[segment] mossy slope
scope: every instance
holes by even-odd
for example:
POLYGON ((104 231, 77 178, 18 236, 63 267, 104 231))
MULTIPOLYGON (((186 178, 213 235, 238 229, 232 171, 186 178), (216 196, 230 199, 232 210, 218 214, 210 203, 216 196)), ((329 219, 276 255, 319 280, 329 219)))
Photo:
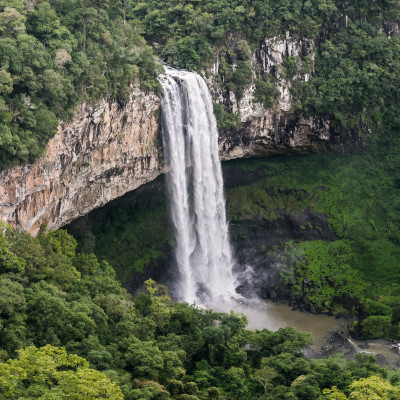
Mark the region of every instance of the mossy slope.
MULTIPOLYGON (((354 312, 362 317, 367 315, 364 308, 365 300, 373 298, 392 307, 397 308, 397 297, 400 293, 400 175, 397 148, 383 151, 378 149, 339 154, 315 155, 234 161, 225 165, 227 188, 227 208, 231 224, 231 233, 240 261, 255 264, 263 281, 258 285, 263 288, 262 293, 268 297, 288 297, 294 303, 305 305, 308 310, 336 313, 354 312)), ((398 315, 392 315, 392 335, 397 335, 398 315)), ((363 332, 361 323, 356 329, 360 335, 368 336, 369 332, 363 332)))

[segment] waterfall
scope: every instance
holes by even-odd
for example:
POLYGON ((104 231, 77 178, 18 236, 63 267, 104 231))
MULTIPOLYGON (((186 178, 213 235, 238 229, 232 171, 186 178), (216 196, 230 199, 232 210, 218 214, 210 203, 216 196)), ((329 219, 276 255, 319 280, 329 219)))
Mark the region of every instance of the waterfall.
MULTIPOLYGON (((228 312, 234 310, 247 315, 250 329, 277 329, 280 325, 279 319, 269 314, 267 304, 256 297, 245 298, 235 292, 236 282, 232 272, 234 261, 230 247, 223 189, 223 182, 218 145, 218 132, 210 94, 204 80, 196 73, 172 69, 167 67, 165 75, 160 79, 163 87, 162 110, 162 128, 170 205, 176 240, 175 259, 179 274, 174 280, 176 284, 175 290, 180 300, 211 308, 215 311, 228 312)), ((237 277, 240 282, 252 281, 252 269, 242 265, 242 273, 237 277)))
POLYGON ((176 242, 175 257, 180 276, 177 281, 177 292, 181 300, 202 305, 212 305, 221 300, 235 296, 234 278, 232 273, 233 259, 230 246, 223 188, 223 181, 218 148, 218 132, 211 97, 206 84, 202 78, 196 73, 166 68, 166 73, 161 79, 163 88, 162 111, 162 126, 165 158, 167 170, 167 183, 176 242))

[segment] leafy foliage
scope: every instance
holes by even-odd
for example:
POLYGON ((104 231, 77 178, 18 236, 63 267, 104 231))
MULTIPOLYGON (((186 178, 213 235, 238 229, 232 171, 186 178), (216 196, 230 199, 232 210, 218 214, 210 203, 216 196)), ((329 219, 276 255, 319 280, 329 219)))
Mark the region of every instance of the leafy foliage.
MULTIPOLYGON (((384 138, 381 143, 374 143, 369 150, 340 155, 301 156, 290 158, 273 158, 232 162, 225 167, 229 177, 229 169, 243 168, 247 177, 256 177, 251 183, 232 188, 227 191, 227 208, 233 230, 252 221, 261 225, 268 221, 268 231, 276 231, 278 238, 272 244, 268 244, 270 233, 266 237, 264 246, 261 242, 252 251, 265 258, 267 267, 278 275, 274 290, 280 294, 307 305, 310 310, 321 312, 357 314, 360 321, 353 333, 366 337, 389 336, 399 338, 398 326, 399 316, 397 299, 400 287, 400 280, 398 268, 400 257, 398 249, 399 237, 399 172, 398 146, 386 147, 384 138), (290 235, 278 240, 287 218, 290 222, 290 235), (372 328, 373 322, 377 323, 376 329, 372 328)), ((239 248, 246 239, 238 235, 235 239, 239 248)))
POLYGON ((63 230, 57 232, 42 230, 38 238, 14 230, 3 224, 0 236, 0 396, 5 399, 23 398, 32 399, 122 399, 133 400, 258 399, 275 399, 284 394, 288 398, 303 400, 317 400, 324 390, 336 385, 338 390, 346 394, 366 390, 374 390, 377 384, 394 393, 398 391, 385 380, 387 372, 374 364, 374 358, 364 355, 349 363, 336 359, 308 362, 300 350, 311 343, 311 334, 290 328, 282 328, 275 332, 246 330, 247 319, 242 315, 218 313, 171 301, 166 288, 150 279, 146 281, 142 292, 133 299, 115 279, 115 272, 108 263, 98 261, 94 254, 76 253, 77 241, 63 230), (351 382, 364 378, 364 385, 351 382))
MULTIPOLYGON (((341 0, 278 0, 270 3, 260 0, 190 0, 183 3, 176 0, 125 0, 118 2, 103 0, 40 1, 34 4, 26 0, 5 0, 0 6, 0 168, 33 161, 42 153, 49 139, 54 135, 59 119, 69 119, 79 101, 92 101, 105 96, 123 102, 129 94, 130 85, 139 80, 143 90, 161 93, 157 75, 162 69, 154 57, 153 52, 165 62, 183 68, 207 72, 217 55, 219 61, 217 78, 227 99, 232 92, 239 100, 250 83, 256 85, 255 100, 270 108, 275 104, 277 83, 251 66, 251 56, 266 37, 302 37, 315 39, 317 44, 315 63, 309 56, 287 57, 283 64, 283 77, 291 82, 294 110, 309 115, 329 115, 333 121, 332 128, 337 132, 345 131, 385 134, 396 140, 400 124, 396 106, 399 101, 400 47, 398 35, 392 33, 390 26, 400 19, 397 4, 392 1, 374 3, 373 7, 363 2, 345 2, 341 0), (300 82, 299 75, 312 76, 308 82, 300 82)), ((220 130, 228 131, 238 126, 240 119, 225 104, 216 108, 220 130)))
POLYGON ((75 355, 68 355, 64 349, 54 347, 49 344, 39 349, 31 346, 18 351, 18 358, 9 360, 5 363, 0 363, 0 391, 3 399, 28 398, 55 399, 94 400, 99 399, 121 400, 124 398, 121 390, 116 384, 111 382, 103 373, 89 368, 89 363, 82 358, 75 355))
POLYGON ((275 100, 277 95, 277 90, 275 85, 271 82, 266 82, 262 80, 258 79, 255 82, 255 89, 254 98, 256 102, 260 102, 267 108, 271 108, 275 104, 275 100))
POLYGON ((23 0, 7 0, 0 3, 0 168, 23 162, 31 162, 42 153, 48 141, 56 131, 59 119, 66 119, 70 118, 78 102, 85 100, 94 101, 101 97, 107 96, 113 99, 123 100, 128 96, 130 85, 139 77, 143 89, 159 92, 160 87, 156 77, 160 67, 154 60, 151 48, 145 45, 145 40, 139 35, 135 20, 124 18, 123 4, 108 1, 76 0, 66 3, 55 1, 33 3, 23 0))
MULTIPOLYGON (((340 0, 281 0, 270 2, 255 0, 222 0, 190 1, 184 4, 175 0, 162 1, 152 0, 146 2, 133 0, 130 13, 137 15, 146 39, 155 46, 160 57, 169 64, 183 68, 207 71, 218 53, 218 69, 216 77, 226 94, 233 93, 239 99, 255 77, 255 99, 269 108, 274 105, 276 95, 275 82, 272 82, 255 68, 253 78, 250 68, 250 56, 265 38, 290 36, 316 39, 317 44, 315 63, 309 56, 287 57, 282 64, 284 78, 292 83, 293 104, 296 111, 309 115, 329 115, 333 121, 332 128, 339 133, 343 130, 380 133, 391 131, 391 136, 399 132, 399 119, 396 106, 399 100, 400 37, 389 28, 400 19, 398 8, 394 1, 374 3, 373 7, 364 2, 347 2, 340 0), (312 75, 307 82, 300 81, 298 73, 312 75)), ((221 108, 219 112, 219 126, 223 131, 234 127, 233 121, 223 117, 221 108)), ((260 63, 262 56, 258 54, 260 63)))
POLYGON ((161 185, 164 178, 160 178, 147 191, 144 187, 138 192, 129 193, 124 196, 101 208, 93 211, 87 215, 71 223, 66 229, 77 238, 79 245, 79 250, 84 253, 95 253, 99 259, 107 261, 115 270, 119 281, 126 287, 137 287, 141 282, 140 278, 141 274, 148 275, 152 270, 152 276, 156 276, 158 270, 162 268, 163 263, 171 255, 173 243, 173 232, 169 217, 163 189, 161 185))
POLYGON ((214 112, 217 122, 218 128, 220 132, 232 132, 235 128, 239 126, 241 122, 239 114, 234 114, 230 112, 226 109, 225 105, 221 104, 214 104, 214 112))
POLYGON ((318 48, 315 65, 315 74, 310 81, 301 86, 301 108, 307 115, 326 114, 334 116, 336 129, 359 130, 365 134, 371 130, 376 134, 384 136, 388 142, 392 141, 393 137, 397 137, 400 130, 400 120, 396 105, 400 98, 399 86, 400 68, 400 38, 396 35, 389 39, 380 27, 365 21, 356 21, 341 29, 327 40, 318 48))
MULTIPOLYGON (((161 3, 156 0, 147 1, 135 0, 131 12, 137 14, 146 38, 151 42, 156 42, 164 59, 170 64, 174 64, 184 68, 195 69, 205 65, 212 55, 211 47, 219 44, 228 36, 239 32, 251 45, 256 44, 267 37, 285 36, 287 31, 299 33, 306 37, 314 37, 318 35, 321 29, 328 25, 337 23, 342 12, 346 12, 349 5, 338 0, 320 0, 304 1, 300 0, 267 2, 259 0, 246 1, 242 0, 221 0, 191 1, 184 3, 174 0, 165 1, 161 3)), ((373 20, 383 20, 382 14, 389 17, 399 14, 392 7, 379 6, 372 10, 362 4, 352 10, 355 18, 364 17, 366 12, 373 20)))
POLYGON ((363 333, 366 337, 374 338, 378 338, 386 335, 391 325, 391 318, 386 316, 382 316, 378 315, 379 316, 369 316, 363 321, 363 325, 362 329, 363 333))
POLYGON ((399 389, 393 386, 388 382, 377 376, 372 376, 368 378, 362 378, 358 381, 354 381, 350 386, 351 390, 349 397, 348 397, 337 389, 337 387, 333 387, 332 389, 325 389, 323 399, 342 400, 351 399, 355 400, 380 399, 396 400, 400 395, 399 389))
POLYGON ((332 305, 334 299, 339 298, 343 301, 346 297, 350 299, 363 299, 369 294, 369 287, 352 265, 352 252, 350 244, 346 241, 342 240, 331 242, 315 241, 302 243, 297 247, 305 257, 298 260, 294 266, 295 274, 290 274, 287 279, 283 271, 283 276, 292 286, 293 294, 305 296, 304 300, 307 304, 311 304, 320 311, 328 311, 332 305))

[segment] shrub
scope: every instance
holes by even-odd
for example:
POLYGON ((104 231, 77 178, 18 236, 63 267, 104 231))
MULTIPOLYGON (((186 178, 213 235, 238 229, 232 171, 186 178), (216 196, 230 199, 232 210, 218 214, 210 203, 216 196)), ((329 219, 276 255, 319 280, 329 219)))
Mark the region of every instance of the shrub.
POLYGON ((254 97, 255 101, 263 104, 266 108, 270 108, 274 106, 276 99, 277 93, 277 89, 274 84, 270 82, 266 82, 260 79, 256 79, 255 84, 255 88, 254 97))
POLYGON ((363 321, 362 331, 364 337, 369 338, 378 338, 383 337, 391 326, 391 318, 387 316, 381 316, 370 316, 363 321))
POLYGON ((220 397, 220 392, 218 388, 216 387, 212 387, 208 389, 207 394, 208 392, 208 397, 209 399, 218 400, 220 397))
POLYGON ((371 300, 367 300, 366 303, 365 308, 365 312, 368 316, 377 315, 387 316, 391 318, 392 316, 392 309, 388 306, 379 302, 371 300))

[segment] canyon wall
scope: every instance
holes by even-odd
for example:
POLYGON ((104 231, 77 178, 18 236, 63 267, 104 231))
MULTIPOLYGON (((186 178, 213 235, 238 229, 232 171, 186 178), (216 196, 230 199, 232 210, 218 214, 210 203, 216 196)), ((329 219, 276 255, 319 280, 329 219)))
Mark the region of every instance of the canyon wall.
POLYGON ((154 95, 145 95, 137 88, 133 88, 130 96, 124 106, 103 101, 94 109, 84 104, 78 110, 74 119, 68 123, 61 123, 54 138, 49 141, 47 152, 35 164, 20 166, 0 172, 0 219, 20 229, 28 230, 33 234, 37 234, 41 224, 46 224, 51 228, 59 228, 74 219, 134 189, 158 176, 161 170, 159 115, 160 99, 154 95))
MULTIPOLYGON (((56 136, 49 142, 47 152, 35 164, 20 166, 0 172, 0 219, 18 228, 37 234, 42 223, 51 228, 58 228, 155 178, 162 172, 162 142, 159 120, 160 99, 155 95, 143 93, 135 86, 124 105, 103 101, 94 108, 84 104, 79 109, 71 122, 60 124, 56 136)), ((243 123, 236 130, 220 135, 220 155, 223 160, 235 158, 290 153, 319 152, 340 148, 358 140, 347 133, 340 135, 333 134, 329 119, 321 117, 307 119, 291 111, 290 82, 286 81, 282 72, 282 62, 289 56, 298 57, 306 55, 314 58, 314 41, 307 39, 267 39, 252 56, 253 71, 259 68, 265 73, 273 75, 278 82, 278 96, 275 106, 268 110, 254 100, 254 84, 248 87, 239 102, 233 92, 223 92, 220 85, 215 78, 218 73, 220 55, 217 55, 213 68, 207 73, 207 80, 214 101, 227 104, 233 113, 238 112, 243 123)), ((298 78, 304 80, 310 79, 308 75, 299 73, 298 78)))
MULTIPOLYGON (((220 65, 220 60, 224 55, 224 48, 233 48, 239 45, 242 39, 231 37, 217 56, 214 65, 207 73, 208 77, 207 81, 215 102, 225 104, 230 111, 239 115, 242 123, 234 132, 221 133, 219 138, 221 159, 226 160, 237 158, 261 156, 276 154, 316 152, 325 152, 329 150, 340 150, 352 143, 359 142, 359 137, 353 133, 347 132, 335 133, 331 127, 331 122, 327 116, 321 116, 310 118, 305 118, 293 111, 293 101, 290 91, 293 81, 286 78, 283 64, 289 57, 293 57, 299 66, 302 59, 306 57, 313 62, 315 57, 315 40, 304 38, 294 39, 287 34, 287 38, 267 38, 252 55, 251 60, 252 77, 253 83, 247 87, 242 97, 238 101, 233 90, 225 91, 220 81, 216 78, 220 65), (276 82, 277 94, 276 104, 267 110, 261 103, 257 103, 254 99, 256 71, 263 75, 268 75, 276 82)), ((312 73, 304 73, 300 67, 295 78, 304 82, 308 81, 312 73)), ((231 65, 235 71, 237 65, 231 65)))

